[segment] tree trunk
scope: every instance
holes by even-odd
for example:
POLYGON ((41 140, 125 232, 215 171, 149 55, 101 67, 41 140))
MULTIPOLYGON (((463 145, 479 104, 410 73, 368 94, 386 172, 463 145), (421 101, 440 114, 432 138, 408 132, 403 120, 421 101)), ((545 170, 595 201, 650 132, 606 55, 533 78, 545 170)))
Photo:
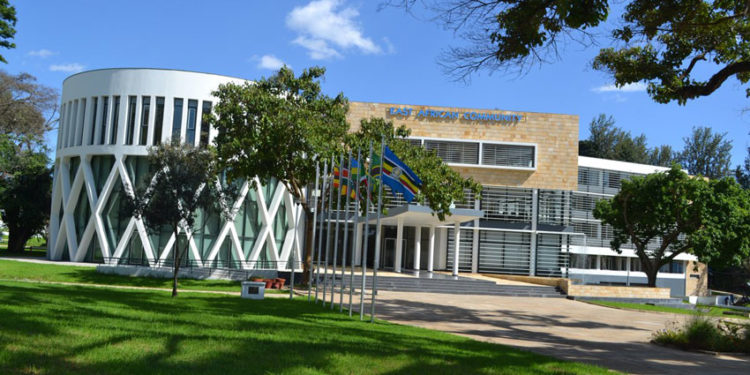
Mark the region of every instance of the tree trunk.
POLYGON ((305 227, 303 265, 303 285, 307 286, 310 281, 310 271, 312 268, 312 250, 313 246, 312 242, 313 228, 313 223, 314 219, 313 214, 309 209, 303 206, 304 211, 305 215, 305 227))
MULTIPOLYGON (((178 274, 180 266, 181 261, 181 257, 179 243, 179 235, 177 230, 175 230, 175 236, 176 234, 173 256, 173 279, 172 292, 171 296, 175 298, 178 294, 177 286, 178 284, 178 274)), ((189 246, 189 241, 186 241, 186 247, 189 246)))
POLYGON ((648 287, 656 287, 656 282, 657 278, 658 268, 653 269, 655 270, 648 270, 648 272, 646 272, 648 280, 648 287))
POLYGON ((21 228, 14 228, 9 227, 8 244, 7 250, 11 253, 22 253, 24 249, 26 242, 30 239, 31 235, 28 231, 21 228))

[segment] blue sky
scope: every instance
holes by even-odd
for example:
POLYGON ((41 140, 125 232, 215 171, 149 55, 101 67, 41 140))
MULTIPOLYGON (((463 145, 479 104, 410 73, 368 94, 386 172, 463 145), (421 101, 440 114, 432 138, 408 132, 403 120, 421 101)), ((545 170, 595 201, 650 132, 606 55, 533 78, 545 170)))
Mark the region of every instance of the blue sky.
POLYGON ((588 67, 598 50, 571 45, 563 52, 561 61, 535 68, 523 76, 481 72, 467 84, 454 82, 442 72, 435 60, 446 47, 460 43, 452 33, 429 21, 430 14, 417 8, 414 16, 393 8, 378 10, 380 1, 349 0, 285 1, 90 1, 16 0, 17 17, 16 49, 0 51, 10 63, 1 68, 11 73, 28 72, 47 85, 60 89, 66 77, 78 71, 114 67, 155 67, 202 71, 253 79, 272 74, 281 62, 298 71, 315 64, 328 68, 323 90, 332 95, 342 91, 350 100, 575 114, 580 115, 580 138, 587 138, 590 119, 601 113, 614 116, 618 126, 636 134, 646 134, 650 147, 667 143, 680 150, 692 126, 709 126, 720 132, 727 132, 734 145, 732 165, 741 164, 750 141, 750 112, 744 113, 750 105, 739 82, 731 78, 712 96, 691 101, 686 106, 655 104, 640 86, 616 91, 607 76, 588 67))

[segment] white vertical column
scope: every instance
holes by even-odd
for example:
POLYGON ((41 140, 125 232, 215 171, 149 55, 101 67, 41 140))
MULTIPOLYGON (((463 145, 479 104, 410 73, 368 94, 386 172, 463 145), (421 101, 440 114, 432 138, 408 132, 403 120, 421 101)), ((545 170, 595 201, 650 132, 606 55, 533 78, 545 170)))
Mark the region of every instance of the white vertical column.
POLYGON ((531 227, 530 250, 529 276, 535 276, 536 272, 537 255, 537 233, 538 211, 538 189, 533 189, 532 196, 532 208, 531 227))
POLYGON ((394 272, 401 272, 402 260, 402 254, 403 248, 402 244, 403 240, 403 220, 399 218, 397 221, 396 249, 395 253, 394 266, 394 272))
POLYGON ((454 236, 455 234, 454 243, 454 249, 453 270, 453 276, 458 276, 459 264, 460 237, 460 224, 455 222, 454 229, 454 236))
POLYGON ((360 223, 355 226, 356 233, 355 237, 357 240, 355 244, 354 258, 353 263, 361 265, 361 256, 363 240, 363 234, 362 236, 363 227, 364 223, 360 223))
POLYGON ((428 272, 433 272, 434 268, 434 262, 435 240, 435 227, 433 224, 429 229, 429 235, 428 258, 428 272))
POLYGON ((414 267, 415 271, 420 269, 421 255, 421 234, 422 226, 416 226, 415 229, 414 255, 414 267))

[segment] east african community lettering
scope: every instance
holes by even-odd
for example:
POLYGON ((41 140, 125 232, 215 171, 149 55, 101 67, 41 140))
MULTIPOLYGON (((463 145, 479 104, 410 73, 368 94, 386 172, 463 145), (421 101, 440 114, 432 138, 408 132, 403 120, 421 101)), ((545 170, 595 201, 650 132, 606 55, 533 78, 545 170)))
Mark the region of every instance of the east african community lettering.
POLYGON ((414 112, 417 119, 424 118, 453 119, 457 120, 460 119, 471 121, 486 121, 491 122, 514 123, 520 122, 523 118, 523 115, 513 113, 507 114, 484 112, 478 112, 472 111, 462 112, 428 109, 421 109, 415 112, 413 108, 405 107, 390 107, 389 112, 390 116, 397 116, 410 117, 414 112))

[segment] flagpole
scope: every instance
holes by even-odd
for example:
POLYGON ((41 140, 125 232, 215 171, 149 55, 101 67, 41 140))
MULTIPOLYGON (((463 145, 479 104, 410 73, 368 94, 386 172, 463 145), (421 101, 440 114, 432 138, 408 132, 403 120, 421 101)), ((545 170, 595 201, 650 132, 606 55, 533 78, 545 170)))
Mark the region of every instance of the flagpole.
MULTIPOLYGON (((311 192, 313 196, 313 202, 312 206, 314 210, 312 236, 310 241, 310 245, 311 249, 314 247, 315 241, 317 218, 318 211, 317 204, 317 194, 320 174, 319 162, 316 162, 316 168, 315 183, 314 187, 311 192)), ((310 302, 312 297, 312 290, 313 274, 314 264, 311 258, 311 263, 309 268, 308 287, 308 302, 310 302)), ((311 254, 313 258, 315 254, 311 254)), ((304 246, 308 246, 305 243, 304 246)))
POLYGON ((377 208, 376 231, 375 258, 374 257, 373 273, 371 305, 371 323, 374 322, 375 316, 375 302, 377 291, 377 271, 379 264, 380 246, 380 233, 381 227, 380 222, 382 206, 383 176, 384 171, 383 171, 385 143, 385 135, 383 135, 381 139, 380 166, 380 182, 378 186, 378 203, 377 208))
POLYGON ((339 236, 339 226, 341 214, 341 195, 342 185, 343 163, 343 154, 339 154, 339 162, 338 169, 339 173, 338 180, 339 180, 338 189, 336 193, 337 198, 336 203, 336 220, 334 234, 334 250, 332 259, 333 263, 332 265, 331 288, 331 303, 330 307, 332 311, 334 308, 335 297, 336 269, 338 252, 339 242, 338 244, 339 236))
POLYGON ((362 169, 363 165, 361 161, 361 151, 358 147, 357 157, 358 171, 355 183, 355 202, 356 202, 354 214, 354 224, 353 228, 355 236, 351 251, 351 263, 349 297, 349 316, 352 316, 354 281, 355 268, 354 259, 358 244, 359 246, 360 233, 358 229, 360 207, 359 203, 360 193, 360 181, 359 174, 362 169))
MULTIPOLYGON (((323 290, 322 299, 324 308, 326 301, 326 296, 328 281, 327 273, 328 269, 328 258, 330 250, 331 242, 331 213, 333 197, 333 188, 332 184, 333 180, 333 173, 330 173, 329 180, 329 197, 327 213, 326 217, 327 221, 326 242, 324 260, 323 290)), ((331 156, 331 167, 330 172, 334 172, 333 171, 335 163, 335 156, 331 156)))
MULTIPOLYGON (((352 153, 350 148, 348 153, 347 164, 347 169, 348 177, 346 181, 346 190, 345 192, 346 196, 344 210, 345 208, 344 215, 345 218, 343 231, 344 233, 342 253, 341 274, 341 283, 339 305, 339 312, 343 312, 344 284, 345 277, 348 240, 348 233, 349 211, 351 187, 352 170, 351 161, 352 153)), ((343 180, 340 175, 340 181, 342 181, 343 180)), ((341 175, 344 172, 340 172, 341 175)))
POLYGON ((320 193, 321 197, 320 210, 321 211, 320 218, 317 252, 317 262, 316 266, 315 279, 315 304, 318 300, 319 291, 320 271, 322 252, 323 238, 324 217, 326 213, 325 210, 325 192, 327 179, 328 169, 328 163, 327 159, 324 163, 324 167, 323 174, 321 177, 321 189, 320 193))
MULTIPOLYGON (((368 238, 369 222, 368 217, 370 206, 370 189, 372 184, 368 181, 366 188, 366 193, 365 197, 366 201, 365 205, 366 207, 364 215, 365 220, 364 229, 364 241, 362 257, 362 274, 360 298, 360 320, 364 320, 364 305, 365 295, 367 259, 368 245, 369 245, 368 238)), ((373 149, 372 141, 370 141, 369 152, 370 161, 372 159, 372 147, 373 149)), ((369 170, 366 174, 366 178, 369 178, 369 170)))

